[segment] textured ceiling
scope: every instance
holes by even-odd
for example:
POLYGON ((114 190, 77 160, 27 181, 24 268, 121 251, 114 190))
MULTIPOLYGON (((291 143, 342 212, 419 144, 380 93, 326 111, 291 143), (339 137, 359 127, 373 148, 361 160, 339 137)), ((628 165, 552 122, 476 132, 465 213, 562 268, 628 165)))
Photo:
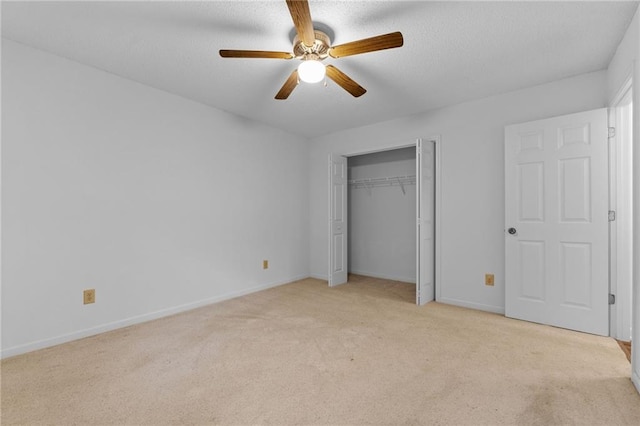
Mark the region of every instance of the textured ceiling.
POLYGON ((301 83, 287 101, 275 101, 274 96, 299 61, 293 60, 219 58, 218 49, 239 49, 291 51, 290 35, 293 24, 284 0, 268 1, 136 2, 2 2, 2 36, 153 87, 309 137, 377 122, 606 68, 638 6, 638 2, 485 2, 309 1, 313 20, 329 26, 334 33, 333 45, 400 30, 406 40, 401 48, 324 61, 334 64, 368 90, 364 97, 354 98, 330 80, 326 86, 301 83))

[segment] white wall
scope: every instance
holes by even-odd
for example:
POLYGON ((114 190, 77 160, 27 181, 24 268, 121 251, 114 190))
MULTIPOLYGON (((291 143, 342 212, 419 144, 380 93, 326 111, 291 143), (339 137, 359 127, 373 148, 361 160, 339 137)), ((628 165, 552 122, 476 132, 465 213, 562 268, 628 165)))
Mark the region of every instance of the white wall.
MULTIPOLYGON (((416 185, 406 186, 404 194, 400 186, 379 186, 367 189, 350 186, 348 192, 349 272, 363 275, 415 283, 416 277, 416 185)), ((414 176, 416 172, 416 147, 356 156, 348 158, 349 179, 376 178, 398 176, 414 176)))
MULTIPOLYGON (((640 343, 640 9, 638 9, 632 21, 609 66, 607 74, 608 88, 608 99, 613 99, 628 76, 633 75, 633 106, 634 110, 633 135, 633 208, 634 213, 633 232, 633 331, 632 341, 640 343)), ((640 392, 640 351, 636 350, 632 354, 632 379, 636 387, 640 392)))
POLYGON ((302 138, 9 41, 2 40, 2 356, 13 355, 309 276, 307 141, 302 138), (82 289, 96 288, 96 304, 82 305, 82 289), (270 269, 262 270, 262 259, 270 260, 270 269))
POLYGON ((505 125, 604 107, 606 103, 606 71, 583 75, 527 89, 516 91, 417 115, 344 131, 316 138, 311 141, 310 164, 310 222, 311 229, 310 266, 312 276, 327 277, 327 157, 330 152, 345 154, 370 151, 411 143, 418 137, 428 138, 435 135, 441 135, 440 153, 441 159, 441 219, 439 224, 441 231, 440 248, 441 256, 439 288, 442 302, 504 313, 504 142, 503 131, 505 125), (495 273, 495 287, 489 287, 484 285, 484 273, 495 273))

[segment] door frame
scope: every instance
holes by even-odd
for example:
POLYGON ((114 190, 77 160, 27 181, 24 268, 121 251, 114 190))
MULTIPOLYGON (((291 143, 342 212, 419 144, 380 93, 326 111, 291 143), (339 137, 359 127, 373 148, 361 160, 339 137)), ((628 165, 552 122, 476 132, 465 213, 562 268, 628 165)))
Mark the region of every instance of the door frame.
MULTIPOLYGON (((435 152, 435 212, 434 216, 435 226, 434 238, 435 238, 434 281, 435 291, 435 301, 439 301, 441 293, 440 276, 441 266, 441 227, 440 223, 441 211, 441 138, 439 134, 430 137, 418 138, 410 142, 402 142, 397 144, 385 145, 375 148, 366 149, 342 152, 331 152, 330 155, 335 154, 343 156, 347 158, 357 156, 411 147, 417 147, 417 140, 430 141, 434 142, 435 152)), ((328 175, 328 185, 331 186, 331 177, 328 175)), ((329 266, 330 270, 330 259, 327 259, 329 266)), ((330 238, 327 244, 331 244, 330 238)), ((416 234, 416 238, 420 237, 416 234)))
MULTIPOLYGON (((617 256, 625 238, 630 238, 627 245, 632 247, 633 242, 626 229, 620 226, 620 223, 625 223, 632 227, 632 217, 625 219, 628 213, 632 212, 632 185, 621 185, 620 179, 626 180, 630 183, 633 179, 633 162, 630 158, 630 166, 627 170, 617 163, 625 156, 632 152, 633 140, 628 137, 622 137, 625 133, 620 127, 620 113, 629 97, 633 103, 633 79, 630 73, 610 103, 608 114, 608 126, 616 128, 614 136, 609 138, 609 168, 610 190, 609 209, 616 212, 616 220, 610 222, 610 233, 609 237, 610 251, 610 262, 609 267, 610 277, 610 293, 615 295, 616 303, 610 306, 610 336, 625 341, 629 341, 630 337, 633 314, 632 285, 633 273, 632 269, 633 257, 617 256), (624 284, 617 278, 624 273, 624 269, 631 270, 628 284, 624 284), (626 204, 627 210, 623 210, 626 204)), ((629 125, 633 127, 633 116, 629 125)))

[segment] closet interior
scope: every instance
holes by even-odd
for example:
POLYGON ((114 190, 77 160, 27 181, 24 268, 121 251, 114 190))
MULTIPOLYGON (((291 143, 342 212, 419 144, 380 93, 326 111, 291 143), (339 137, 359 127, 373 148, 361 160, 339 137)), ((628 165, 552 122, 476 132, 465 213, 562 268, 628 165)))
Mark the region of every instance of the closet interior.
POLYGON ((348 273, 412 283, 416 283, 416 147, 404 148, 348 157, 348 273))

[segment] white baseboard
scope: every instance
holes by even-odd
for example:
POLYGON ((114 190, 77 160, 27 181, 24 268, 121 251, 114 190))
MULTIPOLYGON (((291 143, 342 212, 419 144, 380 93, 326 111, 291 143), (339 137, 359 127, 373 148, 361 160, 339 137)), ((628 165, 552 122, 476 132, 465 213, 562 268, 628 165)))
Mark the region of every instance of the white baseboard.
POLYGON ((383 279, 387 280, 404 282, 409 283, 415 284, 416 282, 415 277, 410 277, 394 276, 376 273, 365 271, 350 270, 349 273, 359 275, 370 277, 383 279))
POLYGON ((444 297, 440 297, 435 301, 439 302, 467 308, 485 311, 499 314, 504 315, 505 311, 504 307, 489 305, 481 304, 473 302, 444 297))
POLYGON ((325 281, 328 281, 328 277, 327 275, 317 274, 311 274, 310 277, 311 278, 317 279, 325 281))
POLYGON ((0 359, 3 359, 33 351, 50 347, 99 334, 137 324, 161 318, 213 304, 271 288, 290 283, 309 277, 305 274, 304 276, 294 277, 285 281, 272 282, 241 290, 231 292, 218 296, 197 301, 136 316, 63 335, 37 341, 26 344, 5 349, 0 350, 0 359))
POLYGON ((640 393, 640 377, 637 372, 632 370, 631 379, 638 393, 640 393))

